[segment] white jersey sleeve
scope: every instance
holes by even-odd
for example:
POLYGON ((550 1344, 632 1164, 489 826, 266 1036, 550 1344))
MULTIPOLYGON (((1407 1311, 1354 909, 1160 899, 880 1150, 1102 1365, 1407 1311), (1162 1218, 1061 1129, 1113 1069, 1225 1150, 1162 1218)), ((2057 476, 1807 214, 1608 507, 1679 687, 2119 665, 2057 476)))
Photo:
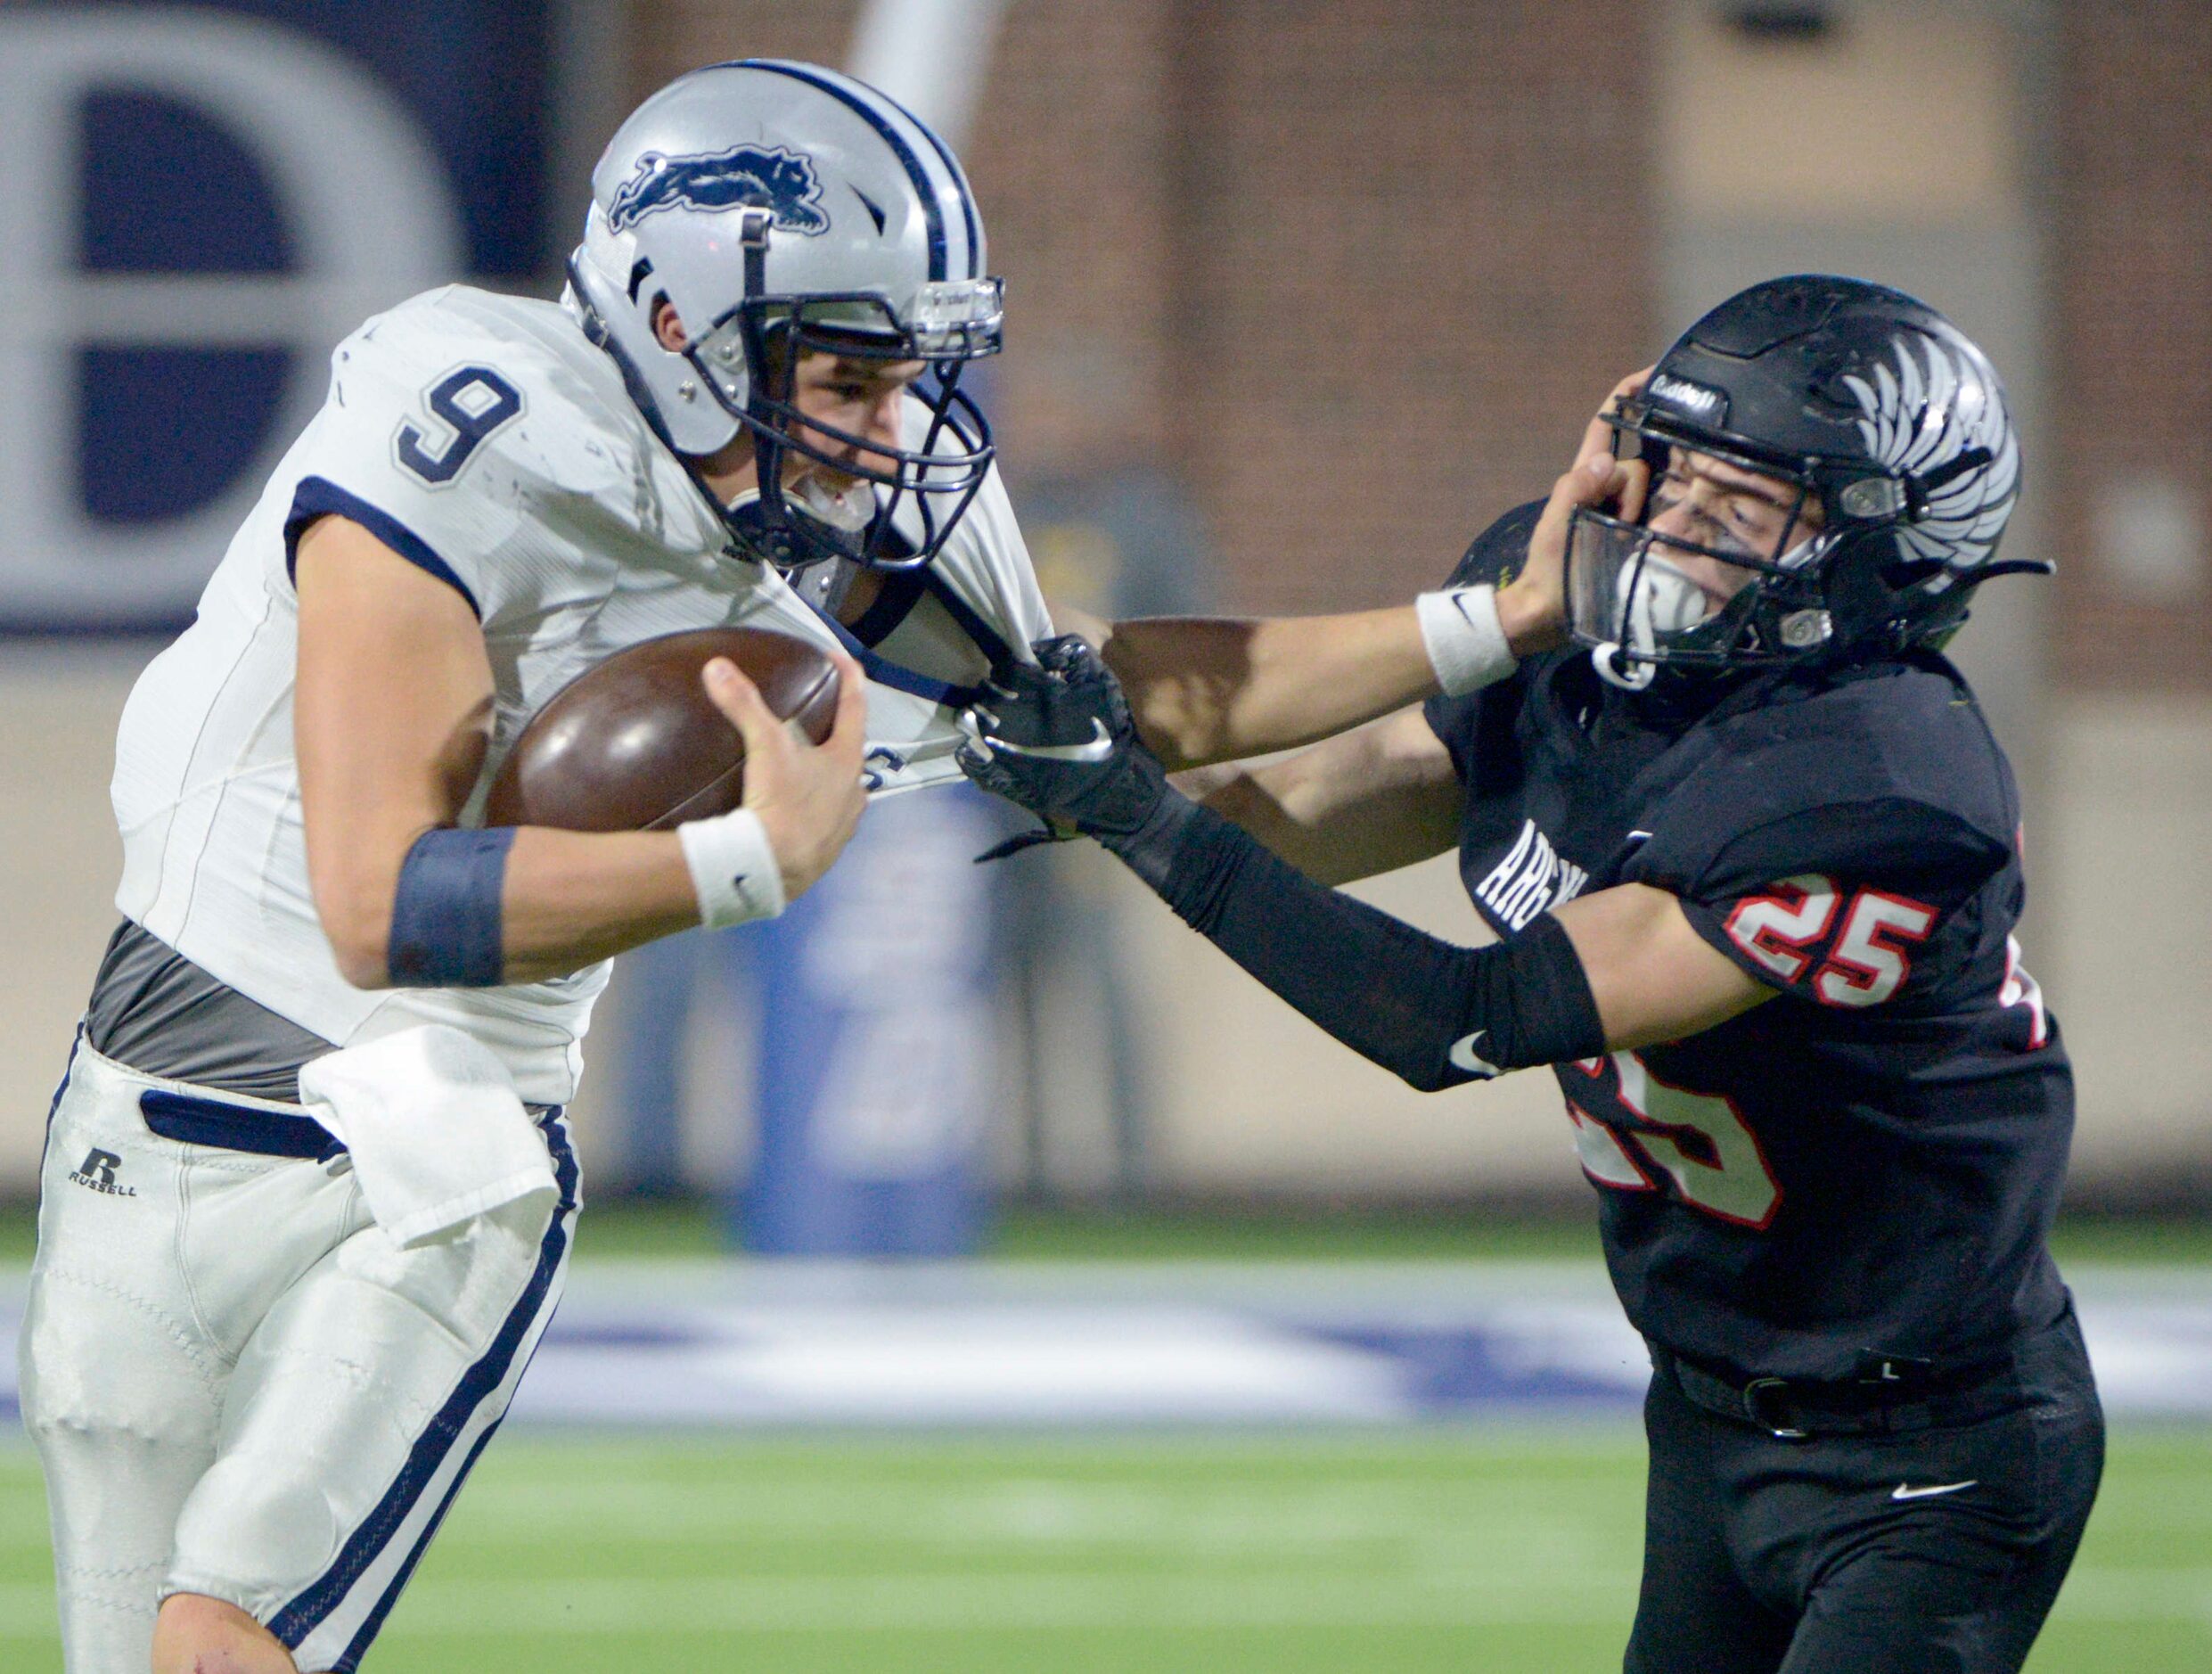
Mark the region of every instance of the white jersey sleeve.
POLYGON ((719 543, 689 487, 641 480, 637 462, 655 451, 642 425, 579 378, 573 350, 515 328, 534 316, 487 309, 482 294, 456 288, 430 294, 370 321, 333 352, 330 398, 286 463, 294 487, 284 533, 289 570, 299 533, 318 515, 339 513, 361 524, 402 556, 456 588, 490 635, 515 617, 531 618, 577 585, 577 550, 637 536, 640 522, 679 525, 643 530, 687 546, 719 543))
POLYGON ((512 346, 502 345, 497 365, 487 345, 451 328, 436 309, 417 306, 374 319, 336 349, 329 400, 295 453, 293 496, 284 531, 288 570, 295 562, 298 536, 317 517, 334 513, 359 523, 400 555, 455 587, 480 621, 502 577, 501 552, 520 532, 521 507, 533 498, 510 449, 497 445, 501 431, 521 423, 530 405, 512 346))
MULTIPOLYGON (((963 739, 956 718, 996 658, 1033 661, 1032 645, 1054 629, 1002 477, 994 464, 929 568, 926 595, 872 647, 853 645, 870 677, 869 744, 864 776, 872 793, 889 793, 963 778, 954 754, 963 739)), ((919 447, 927 411, 915 401, 908 408, 908 446, 919 447)), ((920 520, 911 503, 901 508, 897 525, 911 539, 919 533, 920 520)))

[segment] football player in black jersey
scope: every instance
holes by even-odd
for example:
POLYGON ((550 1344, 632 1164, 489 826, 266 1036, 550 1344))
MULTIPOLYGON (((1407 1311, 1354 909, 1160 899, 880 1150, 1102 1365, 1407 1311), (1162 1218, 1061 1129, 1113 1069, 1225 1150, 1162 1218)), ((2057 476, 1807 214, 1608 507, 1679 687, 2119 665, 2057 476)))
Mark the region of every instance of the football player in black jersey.
POLYGON ((2101 1471, 2102 1420, 2070 1301, 2046 1249, 2073 1121, 2068 1060, 2011 935, 2023 905, 2017 790, 1966 682, 1941 653, 1982 580, 2036 565, 1994 555, 2016 493, 2019 455, 1997 376, 1979 349, 1931 308, 1879 285, 1812 275, 1757 285, 1711 311, 1608 408, 1547 501, 1509 513, 1480 537, 1423 618, 1447 608, 1479 628, 1449 696, 1184 796, 1142 751, 1110 676, 1079 640, 1047 642, 1044 671, 971 710, 971 775, 1115 850, 1190 923, 1331 1034, 1425 1089, 1547 1063, 1560 1079, 1619 1297, 1652 1350, 1646 1566, 1627 1669, 1721 1674, 2017 1670, 2070 1563, 2101 1471), (1473 903, 1502 940, 1470 950, 1430 937, 1326 887, 1456 846, 1473 903))

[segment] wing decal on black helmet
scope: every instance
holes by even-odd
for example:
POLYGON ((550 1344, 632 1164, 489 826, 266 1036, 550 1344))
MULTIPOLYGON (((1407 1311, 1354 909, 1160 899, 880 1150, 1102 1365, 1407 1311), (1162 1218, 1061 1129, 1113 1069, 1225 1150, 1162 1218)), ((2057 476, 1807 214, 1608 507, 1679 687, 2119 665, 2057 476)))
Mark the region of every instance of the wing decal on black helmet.
POLYGON ((1841 380, 1863 409, 1858 427, 1869 453, 1883 465, 1908 478, 1936 481, 1929 488, 1924 515, 1896 526, 1900 546, 1911 557, 1942 562, 1953 575, 1970 572, 1989 561, 2017 490, 2019 449, 2008 416, 1985 376, 1942 339, 1915 332, 1893 340, 1897 368, 1878 362, 1871 380, 1853 374, 1841 380), (1946 472, 1971 449, 1987 457, 1986 468, 1946 472), (1917 344, 1927 357, 1924 368, 1913 348, 1917 344))

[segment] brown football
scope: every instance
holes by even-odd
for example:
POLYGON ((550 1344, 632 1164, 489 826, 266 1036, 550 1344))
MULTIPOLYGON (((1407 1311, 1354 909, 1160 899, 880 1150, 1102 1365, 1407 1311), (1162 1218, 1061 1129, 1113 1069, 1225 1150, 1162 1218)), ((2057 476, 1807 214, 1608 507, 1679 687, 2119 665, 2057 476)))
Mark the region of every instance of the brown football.
POLYGON ((727 657, 757 685, 769 708, 820 744, 832 729, 839 687, 837 669, 820 648, 793 636, 754 628, 720 628, 669 634, 633 645, 591 669, 561 689, 528 722, 494 779, 484 814, 487 826, 532 825, 594 832, 664 829, 736 808, 742 793, 744 740, 705 693, 700 669, 715 656, 727 657))

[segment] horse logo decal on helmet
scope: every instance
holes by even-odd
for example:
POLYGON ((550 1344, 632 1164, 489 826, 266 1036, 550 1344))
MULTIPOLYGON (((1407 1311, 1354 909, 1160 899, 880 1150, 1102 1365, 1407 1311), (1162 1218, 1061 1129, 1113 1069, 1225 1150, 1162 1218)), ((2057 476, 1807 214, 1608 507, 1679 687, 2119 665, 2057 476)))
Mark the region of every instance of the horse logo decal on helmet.
POLYGON ((828 230, 829 217, 819 206, 820 187, 810 157, 784 148, 746 144, 717 153, 672 157, 651 151, 640 155, 635 174, 618 190, 607 216, 612 229, 624 232, 654 211, 681 206, 710 212, 746 206, 772 209, 774 226, 814 237, 828 230))

